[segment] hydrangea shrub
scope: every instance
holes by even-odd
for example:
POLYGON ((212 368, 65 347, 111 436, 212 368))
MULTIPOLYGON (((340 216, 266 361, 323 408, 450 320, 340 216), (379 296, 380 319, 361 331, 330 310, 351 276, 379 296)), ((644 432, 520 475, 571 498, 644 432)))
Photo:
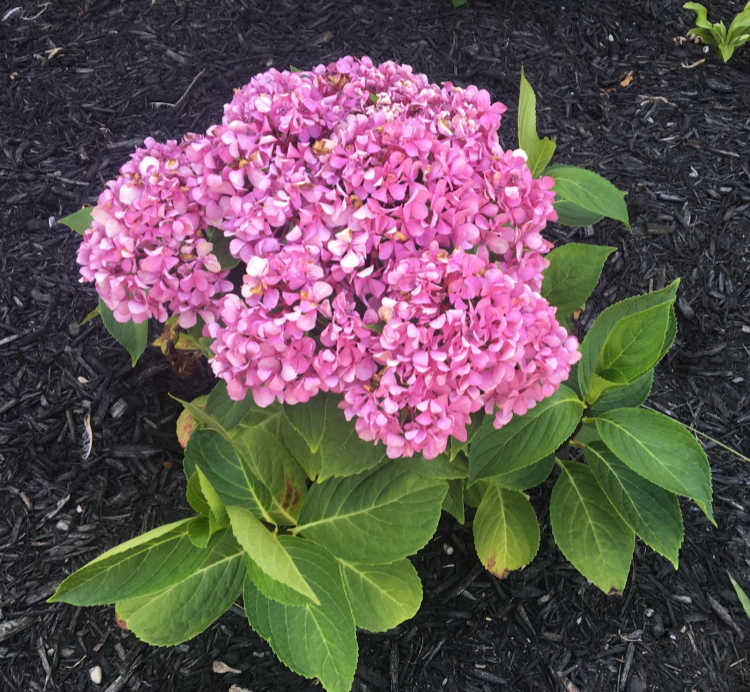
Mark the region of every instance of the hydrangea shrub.
POLYGON ((601 313, 581 346, 571 330, 573 312, 583 307, 612 248, 570 244, 556 248, 541 234, 548 222, 591 223, 606 215, 628 223, 622 192, 589 170, 549 165, 555 142, 536 137, 534 93, 522 77, 518 150, 503 150, 497 133, 505 106, 474 86, 437 85, 403 65, 347 57, 307 72, 268 70, 234 93, 220 124, 163 144, 148 138, 104 190, 88 218, 69 221, 84 232, 78 255, 82 280, 95 282, 105 323, 137 360, 149 318, 168 324, 161 344, 201 349, 220 382, 208 396, 184 404, 177 435, 185 447, 187 498, 196 516, 151 531, 109 551, 68 577, 52 599, 80 605, 114 603, 126 627, 153 644, 172 645, 200 633, 241 595, 249 621, 290 668, 340 692, 349 690, 357 661, 356 627, 383 631, 414 615, 422 598, 419 577, 408 559, 430 540, 443 509, 464 522, 466 505, 476 508, 472 525, 478 557, 500 578, 532 561, 540 543, 537 517, 524 491, 543 482, 559 468, 550 499, 551 525, 559 547, 576 568, 606 592, 624 590, 636 535, 676 564, 683 531, 677 494, 693 498, 712 520, 709 465, 700 446, 679 423, 644 408, 656 365, 674 341, 676 285, 617 304, 601 313))

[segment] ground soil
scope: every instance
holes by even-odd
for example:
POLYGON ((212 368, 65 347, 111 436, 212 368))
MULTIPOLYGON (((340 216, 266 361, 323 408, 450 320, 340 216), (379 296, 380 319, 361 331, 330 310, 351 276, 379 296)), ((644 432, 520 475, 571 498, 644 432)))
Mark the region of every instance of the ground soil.
MULTIPOLYGON (((728 65, 684 37, 693 17, 675 0, 471 1, 455 10, 449 0, 389 0, 357 3, 322 0, 79 0, 72 2, 15 0, 0 17, 0 418, 0 688, 7 690, 239 690, 262 692, 321 689, 284 669, 235 608, 197 638, 172 649, 151 648, 116 627, 112 608, 81 609, 44 601, 67 574, 105 549, 145 529, 187 515, 179 449, 172 429, 179 408, 167 393, 190 397, 207 390, 213 381, 206 367, 181 380, 152 348, 132 371, 127 357, 96 321, 77 326, 96 303, 92 287, 78 284, 75 254, 79 238, 55 221, 94 199, 134 148, 148 135, 163 140, 216 123, 233 90, 270 66, 304 68, 348 54, 407 62, 434 80, 479 85, 510 106, 501 130, 504 147, 516 146, 514 119, 521 65, 538 93, 540 133, 558 137, 557 161, 592 168, 627 190, 633 233, 612 221, 577 230, 551 226, 549 238, 617 245, 582 323, 583 328, 604 305, 681 277, 676 345, 659 368, 651 405, 750 456, 750 47, 742 48, 728 65), (83 461, 84 419, 90 414, 94 452, 83 461), (90 670, 100 666, 102 684, 91 683, 90 670), (239 672, 220 672, 219 661, 239 672)), ((713 468, 716 528, 692 504, 683 504, 686 530, 679 571, 639 544, 624 597, 606 597, 577 573, 552 544, 545 507, 548 486, 535 496, 543 529, 542 549, 534 564, 500 582, 480 569, 469 528, 444 518, 437 536, 414 560, 424 581, 424 606, 414 619, 383 635, 360 633, 360 661, 354 691, 398 690, 750 690, 750 628, 726 575, 750 588, 750 518, 746 501, 750 467, 703 437, 713 468)), ((728 19, 741 9, 739 0, 710 2, 712 17, 728 19)))

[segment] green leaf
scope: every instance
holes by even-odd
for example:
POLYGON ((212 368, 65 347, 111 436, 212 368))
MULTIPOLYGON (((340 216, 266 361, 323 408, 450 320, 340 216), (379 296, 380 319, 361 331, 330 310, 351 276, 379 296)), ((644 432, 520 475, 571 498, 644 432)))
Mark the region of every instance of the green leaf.
POLYGON ((537 132, 536 97, 532 87, 525 77, 524 71, 522 67, 521 74, 518 117, 517 119, 518 129, 519 147, 525 151, 528 157, 527 164, 533 177, 537 177, 548 165, 556 148, 555 140, 546 137, 539 139, 537 132))
MULTIPOLYGON (((254 585, 264 597, 285 605, 298 606, 304 606, 309 603, 311 603, 310 599, 302 595, 297 591, 278 581, 269 576, 265 571, 261 569, 246 552, 245 557, 246 577, 252 581, 254 585)), ((285 539, 304 540, 299 538, 283 535, 279 537, 285 539)))
POLYGON ((188 536, 192 544, 197 548, 206 548, 212 535, 208 518, 200 516, 202 517, 196 517, 194 521, 189 525, 188 536))
POLYGON ((595 416, 611 409, 629 407, 638 407, 646 401, 650 393, 653 384, 654 372, 653 368, 626 385, 607 389, 589 409, 589 414, 595 416))
POLYGON ((269 418, 280 414, 281 408, 277 403, 265 408, 258 407, 254 402, 250 390, 241 401, 234 401, 228 396, 225 381, 220 379, 209 395, 205 409, 206 413, 211 415, 222 425, 225 430, 230 430, 241 423, 249 427, 266 423, 269 418))
POLYGON ((309 447, 302 437, 286 420, 282 419, 279 429, 279 434, 283 443, 300 466, 304 471, 307 477, 314 481, 320 473, 321 464, 320 451, 314 454, 310 451, 309 447))
POLYGON ((448 491, 444 500, 442 509, 451 515, 462 525, 465 523, 465 508, 464 493, 466 484, 464 480, 450 480, 448 483, 448 491))
POLYGON ((679 558, 679 551, 683 538, 683 522, 678 499, 675 495, 644 479, 629 468, 613 454, 600 442, 593 442, 585 448, 586 462, 591 469, 599 485, 622 518, 646 544, 670 561, 677 570, 679 558))
POLYGON ((580 573, 606 593, 622 594, 626 584, 634 547, 634 532, 620 517, 598 484, 590 469, 578 462, 558 462, 562 470, 552 490, 549 507, 552 532, 558 546, 565 557, 580 573))
POLYGON ((572 224, 565 218, 565 213, 578 212, 584 219, 594 217, 605 217, 620 221, 630 230, 630 226, 627 207, 624 198, 627 193, 618 189, 610 182, 592 171, 573 166, 553 165, 545 169, 543 174, 553 177, 555 181, 556 209, 560 217, 557 222, 567 225, 580 225, 575 218, 576 223, 572 224))
POLYGON ((468 478, 468 465, 463 454, 451 461, 447 454, 442 454, 433 459, 426 459, 420 455, 416 455, 411 458, 397 459, 389 463, 402 464, 407 465, 410 471, 438 481, 464 479, 468 478))
POLYGON ((712 509, 711 472, 705 452, 690 432, 679 422, 663 414, 648 410, 632 408, 622 408, 608 411, 597 416, 594 420, 598 434, 607 447, 633 471, 655 484, 674 493, 692 498, 715 526, 712 509))
POLYGON ((191 507, 200 515, 206 517, 210 510, 207 502, 201 490, 201 481, 198 473, 192 472, 188 478, 186 490, 186 498, 191 507))
POLYGON ((734 578, 728 572, 728 576, 736 594, 740 602, 747 617, 750 618, 750 599, 734 578))
POLYGON ((301 436, 306 442, 312 453, 316 453, 319 449, 325 432, 327 405, 329 400, 335 402, 335 397, 325 394, 320 394, 306 403, 294 405, 284 405, 284 412, 290 424, 301 436))
POLYGON ((81 235, 91 226, 92 220, 92 211, 93 207, 89 206, 85 206, 77 211, 61 219, 57 222, 67 226, 72 230, 81 235))
POLYGON ((598 283, 604 263, 616 248, 608 246, 601 246, 577 243, 567 243, 555 248, 546 256, 550 263, 549 267, 545 270, 541 294, 552 305, 557 307, 557 320, 569 331, 572 325, 571 315, 577 310, 583 310, 587 300, 598 283))
MULTIPOLYGON (((232 444, 252 473, 267 487, 271 494, 271 516, 278 522, 285 524, 295 524, 302 502, 307 491, 305 474, 282 440, 278 432, 273 432, 266 426, 253 426, 247 427, 241 423, 230 432, 232 444)), ((284 421, 280 416, 278 421, 284 421)))
POLYGON ((554 467, 555 461, 554 455, 551 454, 530 465, 511 472, 498 474, 491 477, 491 482, 498 486, 508 489, 515 490, 524 490, 538 486, 548 478, 554 467))
MULTIPOLYGON (((592 378, 595 373, 600 354, 608 336, 620 319, 652 308, 659 305, 674 303, 679 285, 679 278, 668 286, 658 291, 625 299, 610 306, 601 312, 588 331, 581 347, 582 358, 577 364, 578 381, 580 389, 588 403, 593 403, 597 400, 591 396, 590 388, 592 378)), ((664 336, 667 341, 668 335, 664 336)))
POLYGON ((471 483, 479 479, 518 470, 530 465, 555 451, 571 434, 579 422, 584 405, 570 388, 562 384, 553 395, 543 400, 522 416, 516 416, 498 431, 492 427, 492 416, 487 416, 471 444, 469 458, 469 479, 471 483))
POLYGON ((330 478, 355 475, 376 466, 386 459, 385 447, 360 439, 356 432, 353 422, 346 420, 343 410, 337 407, 341 397, 329 394, 321 394, 309 402, 292 406, 284 406, 285 413, 295 431, 305 440, 313 457, 318 453, 320 459, 317 482, 322 482, 330 478))
POLYGON ((218 433, 210 430, 197 430, 191 437, 184 454, 184 464, 188 475, 192 475, 199 466, 216 491, 221 501, 225 506, 234 505, 245 507, 258 517, 269 523, 274 523, 271 513, 272 509, 271 492, 256 476, 230 443, 218 433))
POLYGON ((477 554, 486 569, 500 579, 504 578, 510 572, 521 568, 530 563, 538 551, 540 540, 540 532, 536 515, 526 495, 520 492, 500 487, 489 480, 473 522, 474 541, 477 554))
POLYGON ((472 414, 471 418, 472 422, 467 428, 467 440, 462 442, 451 436, 449 440, 449 458, 452 462, 460 453, 468 456, 468 452, 470 444, 480 427, 484 416, 482 412, 472 414))
POLYGON ((203 559, 199 551, 195 550, 188 535, 190 526, 195 518, 191 517, 159 527, 116 546, 82 567, 64 580, 49 601, 63 601, 72 605, 83 606, 110 604, 119 599, 155 592, 173 583, 175 579, 193 572, 203 559))
MULTIPOLYGON (((553 205, 558 216, 557 222, 561 225, 577 228, 597 224, 604 216, 601 214, 591 212, 568 200, 557 197, 553 205)), ((543 175, 548 175, 546 170, 543 175)))
POLYGON ((79 328, 83 326, 90 321, 100 316, 100 311, 98 303, 97 306, 87 314, 84 318, 78 325, 79 328))
POLYGON ((126 349, 131 357, 131 363, 134 368, 138 360, 148 345, 148 320, 136 324, 132 321, 123 323, 116 320, 112 312, 100 298, 99 300, 99 311, 106 331, 121 345, 126 349))
POLYGON ((356 625, 372 632, 383 632, 391 629, 414 616, 420 607, 422 599, 422 585, 417 572, 409 560, 404 559, 388 564, 369 565, 352 563, 339 559, 339 563, 343 580, 352 607, 356 625))
POLYGON ((318 678, 327 692, 349 692, 352 686, 357 660, 357 644, 355 622, 337 562, 322 546, 304 540, 288 541, 289 537, 281 536, 281 540, 305 579, 320 597, 320 605, 292 606, 276 602, 263 596, 250 579, 245 580, 243 598, 248 621, 255 631, 267 641, 279 659, 294 672, 308 678, 318 678))
POLYGON ((318 597, 304 578, 280 540, 278 535, 272 532, 257 519, 247 510, 241 507, 231 506, 226 508, 234 535, 240 545, 258 567, 270 577, 294 590, 317 605, 321 604, 318 597))
POLYGON ((433 480, 411 471, 406 463, 392 462, 355 476, 329 480, 311 487, 303 504, 298 525, 294 531, 325 545, 334 555, 348 561, 367 564, 392 562, 415 553, 426 544, 435 532, 448 485, 444 482, 433 480))
POLYGON ((664 303, 638 313, 621 318, 608 333, 595 367, 595 373, 608 380, 620 384, 628 384, 653 368, 657 363, 661 355, 672 307, 671 303, 664 303))
POLYGON ((227 529, 213 539, 206 550, 191 549, 203 558, 191 573, 173 581, 168 587, 155 593, 117 601, 116 612, 126 625, 139 639, 156 646, 172 646, 192 638, 201 632, 228 610, 241 592, 245 575, 243 553, 232 537, 227 529))

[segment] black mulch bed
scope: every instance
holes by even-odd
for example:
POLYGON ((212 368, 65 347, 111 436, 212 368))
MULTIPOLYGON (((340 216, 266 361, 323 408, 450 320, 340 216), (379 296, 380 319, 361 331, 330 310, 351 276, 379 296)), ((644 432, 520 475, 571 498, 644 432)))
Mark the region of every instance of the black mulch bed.
MULTIPOLYGON (((93 200, 132 150, 149 134, 162 140, 217 123, 233 89, 269 67, 307 67, 348 54, 407 62, 436 81, 479 84, 510 107, 501 133, 506 147, 515 147, 515 107, 522 64, 539 97, 541 134, 558 136, 558 161, 593 168, 627 190, 633 233, 608 220, 591 229, 549 228, 554 240, 580 240, 617 245, 583 325, 606 304, 681 277, 678 342, 659 369, 652 405, 750 456, 750 47, 725 66, 700 46, 680 40, 692 19, 677 0, 483 1, 453 10, 450 0, 393 0, 355 3, 324 0, 159 0, 14 1, 0 20, 0 241, 0 690, 228 690, 233 685, 257 692, 321 689, 284 669, 235 608, 196 639, 172 649, 150 648, 117 628, 111 608, 81 609, 44 602, 64 576, 105 549, 145 529, 186 515, 180 454, 173 430, 178 407, 167 395, 195 396, 212 386, 207 367, 185 381, 151 348, 135 369, 97 322, 76 326, 96 304, 93 289, 77 284, 76 237, 54 221, 93 200), (93 429, 94 452, 85 462, 80 451, 87 413, 93 429), (103 669, 100 686, 89 681, 94 666, 103 669), (241 672, 214 672, 217 660, 241 672)), ((549 485, 536 493, 544 537, 534 564, 501 582, 480 570, 469 530, 445 519, 436 538, 415 559, 426 589, 423 607, 414 619, 383 635, 361 633, 356 690, 750 690, 750 628, 727 579, 728 572, 750 588, 750 520, 745 503, 750 467, 706 440, 713 467, 717 529, 691 503, 684 503, 686 533, 679 571, 639 544, 624 598, 607 598, 575 572, 552 544, 545 507, 549 485)), ((711 16, 731 18, 745 0, 711 1, 711 16)))

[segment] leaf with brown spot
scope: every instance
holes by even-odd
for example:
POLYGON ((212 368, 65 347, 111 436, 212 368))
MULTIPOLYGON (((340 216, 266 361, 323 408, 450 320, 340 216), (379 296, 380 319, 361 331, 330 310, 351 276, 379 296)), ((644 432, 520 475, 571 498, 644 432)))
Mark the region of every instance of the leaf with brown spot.
POLYGON ((523 567, 533 560, 539 548, 540 534, 536 515, 526 495, 518 491, 503 488, 493 483, 491 479, 485 483, 485 489, 474 519, 473 526, 475 546, 478 555, 485 568, 500 579, 504 578, 512 571, 523 567))

